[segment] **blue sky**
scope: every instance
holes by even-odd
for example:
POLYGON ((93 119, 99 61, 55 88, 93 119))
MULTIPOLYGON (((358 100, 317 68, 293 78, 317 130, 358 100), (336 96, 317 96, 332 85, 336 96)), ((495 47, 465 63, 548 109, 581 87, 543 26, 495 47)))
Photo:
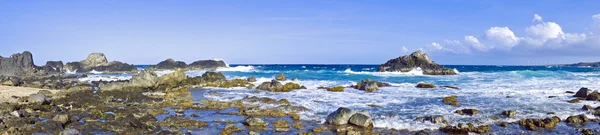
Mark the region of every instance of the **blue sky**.
POLYGON ((6 56, 26 50, 33 52, 36 65, 42 65, 49 60, 78 61, 84 59, 91 52, 104 52, 110 61, 115 60, 136 64, 154 64, 169 58, 190 62, 202 59, 222 58, 229 63, 297 64, 302 63, 327 64, 378 64, 416 50, 424 50, 439 64, 474 64, 515 65, 569 63, 584 61, 600 61, 600 15, 599 0, 580 0, 576 1, 558 0, 529 1, 513 0, 492 1, 480 0, 361 1, 339 0, 297 1, 269 0, 251 1, 244 0, 210 1, 132 1, 0 1, 0 55, 6 56))

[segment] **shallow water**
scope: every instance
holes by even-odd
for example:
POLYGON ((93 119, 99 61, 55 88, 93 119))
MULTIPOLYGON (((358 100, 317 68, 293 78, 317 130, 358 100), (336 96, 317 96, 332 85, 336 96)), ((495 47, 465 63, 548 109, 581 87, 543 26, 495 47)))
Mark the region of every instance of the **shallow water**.
MULTIPOLYGON (((493 124, 492 132, 510 134, 523 132, 530 133, 516 125, 512 125, 508 128, 497 127, 494 123, 499 122, 515 122, 523 118, 544 118, 553 116, 546 113, 553 112, 563 120, 572 115, 585 114, 589 117, 596 118, 580 108, 587 103, 594 107, 598 106, 598 102, 584 101, 580 103, 566 103, 573 96, 564 91, 576 91, 583 86, 595 90, 600 88, 600 69, 596 68, 538 66, 446 66, 460 71, 459 75, 445 76, 434 76, 424 75, 417 70, 406 73, 387 73, 375 72, 377 65, 231 65, 231 68, 218 69, 229 79, 255 76, 258 80, 255 85, 273 79, 278 73, 284 73, 290 82, 292 78, 300 78, 295 82, 305 86, 309 89, 282 93, 260 92, 251 89, 241 88, 224 89, 220 88, 210 88, 202 90, 194 90, 192 94, 195 101, 206 99, 222 101, 241 99, 246 96, 268 97, 275 99, 287 99, 295 104, 307 107, 309 111, 300 113, 303 120, 310 121, 317 123, 323 122, 327 114, 333 112, 339 107, 345 107, 361 110, 368 110, 374 118, 374 126, 378 128, 406 130, 438 129, 442 124, 423 123, 414 121, 416 117, 432 115, 442 115, 453 125, 460 123, 493 124), (343 92, 329 92, 316 87, 350 86, 365 78, 391 83, 393 87, 383 87, 379 91, 370 93, 350 88, 346 88, 343 92), (414 86, 420 82, 433 83, 439 86, 447 85, 458 86, 460 90, 438 88, 432 89, 419 89, 414 86), (440 98, 456 94, 462 107, 455 107, 443 104, 440 98), (454 114, 454 110, 472 108, 479 110, 479 114, 472 116, 454 114), (516 110, 519 114, 514 118, 495 117, 505 110, 516 110), (209 92, 218 92, 223 94, 214 95, 209 92), (370 107, 369 104, 374 104, 378 107, 370 107), (557 96, 552 99, 548 96, 557 96)), ((575 134, 578 127, 572 127, 562 123, 556 129, 535 131, 535 133, 550 134, 575 134)), ((201 114, 217 119, 223 119, 236 121, 240 119, 221 115, 215 112, 205 112, 201 114)), ((190 76, 198 76, 206 71, 189 71, 185 73, 190 76)), ((598 128, 597 123, 590 123, 587 128, 598 128)), ((171 71, 161 71, 156 74, 163 75, 171 71)), ((127 75, 119 75, 122 79, 127 79, 127 75)), ((261 105, 266 108, 275 107, 271 105, 261 105)))

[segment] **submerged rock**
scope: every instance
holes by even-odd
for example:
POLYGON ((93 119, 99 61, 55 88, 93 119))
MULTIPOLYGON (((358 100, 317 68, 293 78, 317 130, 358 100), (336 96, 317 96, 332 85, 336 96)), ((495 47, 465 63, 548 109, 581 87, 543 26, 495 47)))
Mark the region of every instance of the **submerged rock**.
POLYGON ((447 123, 447 122, 442 115, 434 115, 436 116, 431 116, 419 117, 414 120, 417 121, 423 122, 428 121, 435 124, 447 123))
POLYGON ((383 64, 378 67, 377 72, 408 72, 418 67, 423 70, 423 74, 432 75, 453 75, 457 74, 454 69, 449 69, 439 65, 432 61, 430 59, 428 55, 420 51, 416 51, 406 56, 402 56, 398 58, 392 59, 383 64))
POLYGON ((327 91, 336 92, 343 92, 345 88, 346 87, 340 86, 335 86, 337 87, 330 88, 326 88, 327 91))
POLYGON ((579 115, 569 116, 566 120, 566 121, 568 124, 577 125, 584 125, 588 120, 588 118, 583 114, 579 115))
POLYGON ((519 124, 529 130, 534 130, 542 128, 551 129, 552 129, 561 121, 559 117, 555 116, 554 117, 542 119, 523 119, 519 121, 519 124))
POLYGON ((457 98, 458 97, 454 95, 452 96, 448 96, 443 98, 442 101, 443 103, 454 106, 459 107, 460 107, 460 104, 457 102, 459 102, 457 98))
POLYGON ((503 115, 507 117, 515 117, 517 114, 517 112, 513 110, 505 110, 507 111, 503 111, 502 114, 503 115))
POLYGON ((282 73, 278 74, 275 78, 275 80, 280 81, 286 81, 287 80, 284 74, 282 73))
POLYGON ((245 119, 243 123, 244 124, 248 126, 268 126, 268 123, 257 117, 250 117, 246 119, 245 119))
POLYGON ((460 110, 456 110, 455 113, 462 115, 473 115, 478 114, 478 110, 474 109, 464 109, 460 110))
POLYGON ((589 105, 585 105, 581 108, 584 110, 589 111, 594 109, 589 105))
POLYGON ((419 84, 418 83, 416 87, 419 88, 435 88, 435 85, 434 84, 420 83, 419 84))
POLYGON ((290 126, 288 122, 289 121, 283 120, 279 120, 275 122, 274 126, 275 128, 275 132, 289 132, 290 130, 290 126))
POLYGON ((453 134, 467 134, 470 132, 474 132, 479 134, 488 132, 491 130, 491 126, 490 125, 486 125, 474 126, 474 125, 470 123, 466 124, 462 123, 460 123, 456 126, 449 126, 441 127, 440 130, 446 133, 453 134))

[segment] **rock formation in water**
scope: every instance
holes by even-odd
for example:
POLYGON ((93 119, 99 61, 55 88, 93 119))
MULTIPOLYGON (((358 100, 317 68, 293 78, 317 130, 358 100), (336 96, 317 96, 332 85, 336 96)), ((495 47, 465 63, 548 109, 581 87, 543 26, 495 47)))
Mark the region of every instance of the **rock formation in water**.
POLYGON ((176 61, 170 58, 168 59, 160 62, 156 65, 152 66, 152 68, 159 69, 173 69, 182 68, 186 68, 187 64, 185 62, 181 61, 176 61))
POLYGON ((187 66, 188 69, 199 70, 214 70, 221 67, 228 67, 228 66, 224 61, 220 60, 200 60, 192 63, 187 66))
POLYGON ((86 59, 78 62, 71 62, 67 63, 64 67, 64 69, 73 72, 87 72, 91 71, 112 72, 128 72, 135 71, 138 69, 134 65, 121 62, 117 61, 109 62, 108 61, 103 53, 91 53, 86 59))
POLYGON ((418 67, 422 69, 424 74, 431 75, 453 75, 457 74, 455 70, 446 68, 442 66, 437 64, 430 59, 428 55, 420 51, 416 51, 407 56, 403 56, 390 60, 383 64, 378 67, 377 72, 408 72, 418 67))

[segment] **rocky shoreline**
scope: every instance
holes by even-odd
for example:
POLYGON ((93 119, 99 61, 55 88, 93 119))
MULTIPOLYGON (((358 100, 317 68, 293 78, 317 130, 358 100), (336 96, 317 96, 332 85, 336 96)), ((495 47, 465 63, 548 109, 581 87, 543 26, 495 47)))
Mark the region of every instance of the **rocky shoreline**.
MULTIPOLYGON (((224 101, 201 100, 197 103, 191 99, 191 91, 201 91, 205 88, 222 88, 243 87, 261 92, 270 92, 275 93, 306 90, 305 86, 293 82, 281 83, 288 80, 284 74, 274 75, 273 80, 264 82, 257 86, 251 83, 256 82, 256 78, 226 78, 222 73, 209 71, 228 66, 224 61, 205 60, 197 61, 188 65, 184 62, 168 59, 157 64, 146 70, 139 71, 132 65, 116 61, 109 63, 103 53, 92 53, 87 59, 77 62, 70 62, 65 65, 60 61, 50 61, 44 66, 35 66, 31 52, 26 52, 1 59, 0 67, 0 84, 9 87, 24 87, 49 89, 53 92, 39 90, 24 96, 13 96, 11 101, 0 103, 0 134, 32 134, 37 133, 60 134, 192 134, 193 130, 212 128, 218 130, 210 133, 227 134, 254 134, 277 132, 287 134, 309 135, 314 134, 346 134, 350 135, 373 134, 416 134, 420 135, 444 133, 449 134, 488 133, 495 128, 503 128, 513 126, 527 130, 553 129, 558 124, 581 125, 599 121, 582 115, 574 115, 563 120, 549 112, 549 117, 540 119, 528 118, 513 122, 501 122, 494 124, 461 123, 453 126, 442 116, 437 115, 417 117, 414 121, 444 125, 436 130, 413 131, 375 128, 371 114, 367 111, 355 110, 342 107, 329 113, 324 123, 304 120, 297 114, 312 108, 297 106, 286 99, 273 99, 262 97, 247 97, 238 100, 224 101), (74 72, 83 72, 98 71, 110 73, 135 73, 129 81, 106 81, 80 82, 76 79, 86 76, 83 74, 66 74, 67 71, 74 72), (215 114, 231 117, 240 117, 240 121, 198 120, 205 114, 215 114), (185 70, 209 70, 200 76, 190 77, 185 74, 185 70), (173 72, 159 77, 153 70, 173 70, 173 72), (264 108, 254 103, 269 104, 275 108, 264 108)), ((408 68, 421 67, 429 75, 450 75, 455 73, 432 62, 425 53, 416 52, 408 56, 401 57, 388 63, 411 60, 410 64, 399 66, 387 64, 380 66, 381 71, 394 71, 408 68)), ((369 79, 365 79, 352 86, 320 87, 330 92, 342 92, 346 89, 354 89, 370 92, 378 92, 381 87, 390 87, 390 84, 369 79)), ((480 113, 476 108, 462 108, 457 96, 449 96, 438 99, 440 104, 456 107, 455 114, 473 117, 480 113)), ((600 93, 582 87, 577 93, 573 92, 573 102, 581 100, 596 101, 600 100, 600 93)), ((414 87, 424 90, 433 89, 442 89, 461 90, 454 86, 437 86, 433 84, 420 83, 414 87)), ((520 114, 514 110, 497 110, 495 118, 506 117, 511 118, 520 114)), ((581 108, 591 115, 600 115, 600 109, 588 105, 581 108)), ((597 130, 581 129, 581 134, 599 134, 597 130)))

